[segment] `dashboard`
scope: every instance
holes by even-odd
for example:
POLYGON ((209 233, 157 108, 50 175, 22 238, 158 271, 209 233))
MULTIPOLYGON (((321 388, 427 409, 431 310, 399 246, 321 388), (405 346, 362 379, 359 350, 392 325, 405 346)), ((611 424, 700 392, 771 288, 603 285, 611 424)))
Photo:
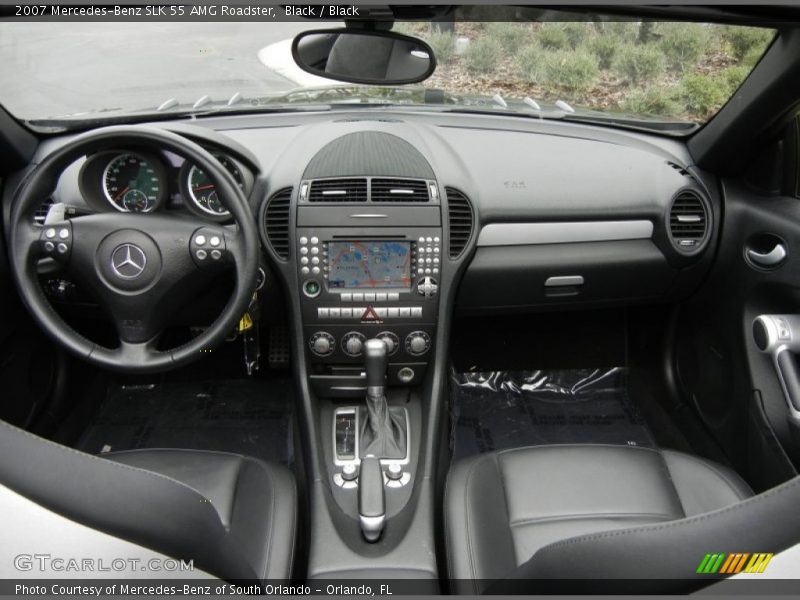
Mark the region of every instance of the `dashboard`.
MULTIPOLYGON (((395 381, 417 382, 423 374, 442 311, 460 313, 496 313, 678 301, 696 290, 712 262, 720 208, 719 194, 712 179, 693 168, 685 145, 677 139, 598 126, 505 116, 452 114, 387 108, 215 117, 185 122, 151 124, 186 136, 209 150, 245 192, 261 231, 263 267, 278 276, 261 294, 266 300, 289 298, 311 371, 328 394, 339 376, 347 389, 348 368, 360 364, 360 342, 372 336, 384 337, 396 351, 389 371, 395 381)), ((217 196, 214 184, 194 165, 158 147, 114 148, 87 157, 64 172, 51 200, 82 212, 140 212, 183 211, 211 221, 229 222, 225 199, 217 196)), ((70 137, 44 141, 39 158, 70 137)))

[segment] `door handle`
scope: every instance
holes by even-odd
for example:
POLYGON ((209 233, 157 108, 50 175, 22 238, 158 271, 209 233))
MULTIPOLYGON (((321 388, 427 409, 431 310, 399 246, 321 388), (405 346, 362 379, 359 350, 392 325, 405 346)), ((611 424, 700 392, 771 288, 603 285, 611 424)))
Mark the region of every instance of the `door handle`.
POLYGON ((781 243, 777 243, 772 250, 766 253, 760 253, 751 249, 747 249, 746 253, 748 258, 754 265, 767 268, 776 266, 785 260, 787 253, 785 246, 781 243))

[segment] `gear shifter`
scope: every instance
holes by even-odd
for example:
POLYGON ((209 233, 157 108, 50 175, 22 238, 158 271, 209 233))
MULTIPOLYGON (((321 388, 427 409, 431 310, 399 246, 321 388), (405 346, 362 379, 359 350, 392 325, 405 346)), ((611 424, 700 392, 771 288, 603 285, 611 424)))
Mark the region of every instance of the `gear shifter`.
POLYGON ((380 339, 370 339, 365 344, 364 349, 367 386, 367 395, 366 399, 368 419, 364 419, 366 423, 361 432, 361 457, 373 456, 379 459, 402 459, 406 457, 407 444, 405 411, 392 411, 388 405, 385 393, 386 381, 386 372, 388 364, 386 343, 380 339))

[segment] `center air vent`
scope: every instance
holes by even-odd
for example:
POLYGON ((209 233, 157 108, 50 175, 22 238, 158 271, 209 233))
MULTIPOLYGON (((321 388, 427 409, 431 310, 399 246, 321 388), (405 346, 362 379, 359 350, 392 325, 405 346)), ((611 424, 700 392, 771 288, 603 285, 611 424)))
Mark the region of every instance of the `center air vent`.
POLYGON ((449 256, 454 259, 459 257, 463 253, 472 234, 474 223, 474 219, 471 204, 465 195, 456 189, 447 187, 446 192, 448 211, 449 233, 449 256))
POLYGON ((427 202, 430 200, 429 196, 428 185, 425 180, 407 179, 383 179, 375 178, 371 180, 371 192, 370 197, 372 202, 427 202))
POLYGON ((707 238, 709 217, 706 205, 704 201, 696 191, 686 190, 677 195, 670 210, 669 221, 671 238, 676 248, 683 252, 693 252, 698 250, 703 244, 707 238))
POLYGON ((326 179, 311 181, 308 199, 310 202, 367 202, 367 180, 364 178, 350 178, 346 179, 326 179))
POLYGON ((286 188, 275 193, 268 201, 265 212, 265 229, 268 242, 276 254, 281 258, 285 260, 289 259, 289 224, 292 189, 286 188))

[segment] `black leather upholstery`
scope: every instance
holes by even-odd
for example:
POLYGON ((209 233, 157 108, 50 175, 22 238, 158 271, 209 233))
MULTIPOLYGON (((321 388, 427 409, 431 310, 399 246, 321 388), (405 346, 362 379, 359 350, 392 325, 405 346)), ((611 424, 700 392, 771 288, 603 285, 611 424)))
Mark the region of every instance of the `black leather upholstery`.
POLYGON ((175 558, 194 560, 195 567, 227 580, 289 579, 292 567, 296 525, 296 493, 293 475, 284 467, 233 454, 187 450, 142 450, 108 454, 101 458, 50 442, 0 421, 0 482, 41 505, 73 520, 175 558))
MULTIPOLYGON (((665 524, 739 503, 753 494, 746 483, 729 469, 682 453, 621 446, 567 445, 524 448, 476 456, 456 464, 448 477, 445 499, 445 510, 449 577, 458 581, 458 592, 481 592, 490 581, 510 577, 581 577, 580 568, 571 557, 571 549, 564 545, 558 555, 564 565, 560 576, 551 559, 547 572, 534 567, 540 554, 569 538, 614 530, 636 530, 642 526, 665 524)), ((627 577, 619 566, 610 568, 586 577, 627 577)), ((689 577, 702 556, 691 555, 694 567, 677 576, 689 577)), ((582 562, 592 564, 593 557, 587 554, 582 562)), ((629 563, 641 569, 641 561, 633 560, 629 563)), ((648 554, 651 550, 639 547, 641 553, 648 554)), ((651 577, 671 576, 654 572, 651 577)))

